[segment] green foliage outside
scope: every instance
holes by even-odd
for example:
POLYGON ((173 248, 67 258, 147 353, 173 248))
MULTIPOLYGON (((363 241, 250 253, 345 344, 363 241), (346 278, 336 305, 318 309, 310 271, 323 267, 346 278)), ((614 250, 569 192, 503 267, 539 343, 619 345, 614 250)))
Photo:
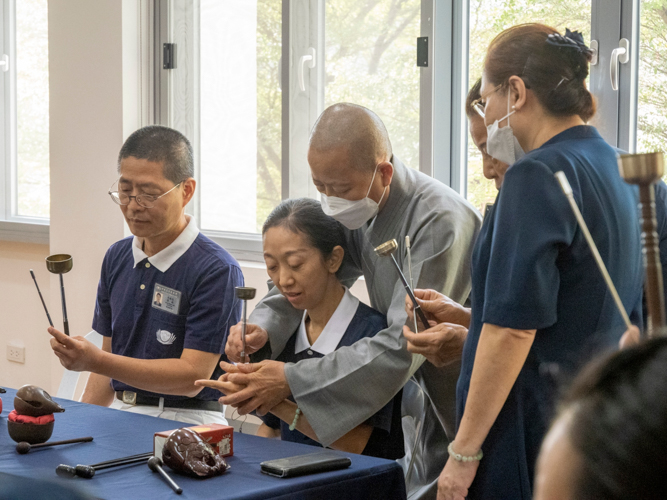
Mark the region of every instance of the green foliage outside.
POLYGON ((326 74, 325 107, 338 102, 350 102, 367 107, 378 114, 387 128, 394 152, 408 167, 419 168, 419 92, 420 70, 416 65, 416 40, 420 33, 421 0, 338 0, 326 2, 325 26, 326 56, 325 66, 326 74))
MULTIPOLYGON (((344 101, 363 105, 377 112, 387 126, 394 150, 407 165, 417 168, 419 156, 419 70, 416 66, 416 39, 419 35, 420 17, 420 0, 338 0, 326 2, 325 20, 326 68, 325 106, 344 101)), ((257 223, 258 232, 269 213, 281 201, 281 97, 278 68, 281 52, 281 0, 258 0, 257 62, 258 148, 257 223)))
POLYGON ((640 36, 639 84, 638 89, 639 94, 637 144, 637 152, 644 152, 665 151, 667 143, 667 70, 667 0, 641 0, 640 5, 640 21, 641 25, 640 36))
MULTIPOLYGON (((566 27, 583 33, 586 43, 590 42, 591 10, 591 0, 556 0, 549 2, 534 0, 470 0, 470 26, 469 77, 470 87, 482 74, 484 58, 489 44, 497 34, 514 25, 530 22, 537 22, 546 24, 564 32, 566 27)), ((481 155, 469 137, 467 180, 467 198, 476 207, 483 211, 482 207, 487 203, 491 203, 496 199, 497 191, 494 183, 483 176, 481 155)))
MULTIPOLYGON (((667 0, 641 0, 640 5, 640 39, 639 60, 637 152, 664 151, 667 140, 667 44, 667 0)), ((534 0, 470 0, 470 85, 481 76, 484 53, 492 38, 502 30, 514 25, 527 22, 541 22, 564 32, 565 27, 583 32, 586 43, 590 43, 591 0, 556 0, 549 2, 534 0)), ((495 186, 483 176, 480 154, 470 139, 468 162, 468 199, 478 208, 496 198, 495 186)))
POLYGON ((281 19, 282 9, 280 0, 257 0, 257 151, 257 208, 256 215, 257 232, 261 231, 262 225, 272 209, 281 202, 281 165, 282 151, 281 147, 282 93, 279 86, 279 69, 282 47, 281 19))
MULTIPOLYGON (((395 152, 411 167, 417 168, 419 157, 419 70, 415 64, 415 39, 419 36, 420 0, 326 0, 326 75, 325 106, 340 101, 354 102, 369 107, 378 113, 387 126, 395 152)), ((23 215, 49 217, 48 25, 46 0, 21 0, 16 2, 17 68, 17 174, 18 214, 23 215)), ((281 129, 282 113, 279 66, 282 47, 281 0, 258 0, 257 49, 257 128, 258 140, 257 163, 257 226, 258 230, 268 214, 281 200, 281 129)), ((667 39, 667 0, 641 0, 641 14, 637 148, 638 152, 663 151, 667 140, 667 39)), ((485 52, 491 39, 499 32, 513 25, 526 22, 542 22, 563 31, 566 27, 582 31, 586 41, 590 41, 591 0, 470 0, 470 48, 469 77, 471 85, 480 75, 485 52)), ((477 208, 496 198, 494 184, 483 177, 480 154, 469 140, 468 163, 468 198, 477 208)))

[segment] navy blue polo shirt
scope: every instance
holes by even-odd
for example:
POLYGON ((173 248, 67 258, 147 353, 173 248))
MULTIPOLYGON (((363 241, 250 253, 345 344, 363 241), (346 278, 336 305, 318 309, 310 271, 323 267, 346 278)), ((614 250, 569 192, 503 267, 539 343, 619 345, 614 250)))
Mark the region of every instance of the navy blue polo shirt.
POLYGON ((484 455, 467 498, 531 498, 535 463, 539 448, 553 414, 553 403, 557 393, 557 383, 575 373, 580 366, 604 349, 616 349, 625 326, 566 198, 553 173, 563 170, 571 185, 575 199, 628 313, 635 324, 641 324, 641 310, 643 275, 636 191, 619 176, 615 152, 591 126, 577 126, 560 133, 510 167, 507 172, 495 206, 485 220, 473 252, 472 269, 472 313, 471 324, 463 352, 461 373, 457 387, 457 414, 459 424, 465 407, 480 334, 484 323, 515 329, 537 329, 534 341, 526 361, 502 409, 482 447, 484 455))
MULTIPOLYGON (((384 456, 388 453, 392 453, 394 444, 387 441, 398 439, 397 434, 401 434, 399 446, 402 452, 402 434, 396 432, 392 433, 392 426, 400 428, 400 403, 402 391, 396 397, 364 423, 375 428, 366 448, 371 449, 376 453, 363 453, 392 459, 400 457, 403 453, 393 456, 384 456)), ((358 307, 335 349, 352 345, 360 339, 373 336, 380 331, 387 328, 386 317, 379 312, 358 301, 358 307)), ((316 351, 317 343, 310 348, 297 352, 298 329, 287 342, 282 352, 276 359, 278 361, 296 363, 304 359, 321 358, 326 355, 316 351)), ((283 422, 271 413, 260 417, 266 425, 274 429, 281 429, 281 440, 321 447, 321 444, 296 430, 290 432, 288 423, 283 422)), ((325 331, 320 335, 326 335, 325 331)))
MULTIPOLYGON (((140 359, 159 359, 180 358, 184 348, 223 355, 229 328, 240 320, 241 304, 235 296, 235 287, 244 285, 243 276, 238 263, 228 252, 198 231, 192 219, 189 225, 171 246, 155 255, 135 263, 133 252, 133 237, 125 238, 110 247, 104 258, 97 296, 93 325, 95 331, 112 339, 112 353, 140 359), (172 246, 180 244, 182 248, 175 250, 172 246)), ((151 396, 162 396, 171 400, 188 398, 184 396, 163 395, 141 390, 116 380, 112 380, 113 390, 120 391, 127 390, 151 396)), ((205 388, 195 398, 203 400, 217 400, 220 395, 215 389, 205 388)), ((217 379, 223 371, 217 366, 210 378, 217 379)))

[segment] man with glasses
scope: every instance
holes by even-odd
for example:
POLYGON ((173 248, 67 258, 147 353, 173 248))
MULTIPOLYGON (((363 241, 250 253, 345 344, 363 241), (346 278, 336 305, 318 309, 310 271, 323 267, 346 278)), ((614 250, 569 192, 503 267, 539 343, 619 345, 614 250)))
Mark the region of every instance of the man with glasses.
POLYGON ((83 337, 69 337, 50 327, 52 348, 66 369, 91 372, 81 401, 196 424, 226 422, 217 391, 194 386, 194 381, 203 378, 217 379, 221 373, 218 363, 222 358, 229 328, 239 321, 241 304, 235 297, 235 287, 245 284, 239 265, 229 253, 199 232, 194 220, 185 213, 185 207, 192 198, 196 187, 192 148, 188 140, 177 131, 162 126, 149 126, 134 132, 121 148, 118 165, 120 177, 109 190, 110 198, 118 204, 133 235, 112 245, 105 255, 98 290, 92 330, 104 336, 101 350, 83 337))

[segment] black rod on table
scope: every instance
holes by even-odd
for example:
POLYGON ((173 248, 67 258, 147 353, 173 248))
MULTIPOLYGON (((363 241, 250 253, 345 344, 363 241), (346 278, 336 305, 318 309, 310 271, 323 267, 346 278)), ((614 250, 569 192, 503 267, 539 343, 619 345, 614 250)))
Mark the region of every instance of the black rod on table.
POLYGON ((16 449, 18 453, 23 454, 27 454, 31 449, 54 446, 66 444, 71 444, 83 442, 89 442, 93 441, 93 437, 89 436, 87 437, 70 439, 66 440, 47 442, 36 444, 31 444, 24 441, 20 442, 16 445, 16 449))
POLYGON ((76 476, 89 479, 95 476, 96 471, 128 465, 143 463, 152 455, 152 452, 148 453, 126 457, 90 465, 84 465, 80 464, 76 466, 72 466, 64 464, 59 465, 56 469, 57 476, 66 477, 72 477, 76 476))
POLYGON ((97 467, 128 460, 137 459, 143 459, 148 458, 153 455, 153 452, 146 452, 144 453, 138 454, 130 456, 119 458, 113 459, 91 465, 94 467, 97 467))
POLYGON ((177 494, 181 494, 183 490, 176 483, 162 468, 162 460, 158 457, 151 457, 148 461, 148 467, 154 472, 158 472, 162 477, 168 484, 177 494))

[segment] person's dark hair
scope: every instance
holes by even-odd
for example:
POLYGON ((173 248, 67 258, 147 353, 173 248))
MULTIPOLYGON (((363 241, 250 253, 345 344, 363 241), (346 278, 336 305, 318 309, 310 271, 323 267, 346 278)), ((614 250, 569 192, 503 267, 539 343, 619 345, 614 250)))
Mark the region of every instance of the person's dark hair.
POLYGON ((531 90, 548 113, 554 116, 567 116, 578 115, 587 123, 595 113, 596 106, 592 95, 586 87, 585 79, 588 75, 592 51, 581 42, 575 41, 570 36, 582 41, 580 34, 567 32, 564 38, 555 29, 541 24, 532 23, 514 26, 504 31, 494 38, 489 46, 484 65, 485 77, 495 86, 502 85, 506 88, 509 78, 514 75, 521 77, 527 88, 531 90))
POLYGON ((153 162, 162 162, 164 166, 163 171, 164 177, 176 184, 194 176, 194 169, 193 150, 191 144, 185 136, 176 130, 167 127, 156 125, 152 125, 141 128, 130 135, 121 148, 118 159, 118 170, 120 174, 120 165, 122 160, 129 157, 134 157, 138 159, 143 159, 153 162))
POLYGON ((334 248, 338 246, 345 248, 345 238, 342 226, 339 222, 324 213, 319 202, 310 198, 286 199, 272 211, 264 223, 262 230, 263 235, 272 227, 284 227, 295 233, 300 233, 304 235, 310 244, 321 252, 324 258, 330 257, 334 248))
POLYGON ((585 369, 575 381, 565 403, 565 409, 573 410, 569 427, 569 436, 572 444, 581 457, 583 465, 574 481, 574 498, 603 498, 609 500, 634 498, 647 500, 667 498, 667 413, 667 338, 660 337, 631 348, 625 349, 594 363, 585 369))
POLYGON ((479 78, 473 85, 470 89, 466 99, 465 106, 466 115, 470 118, 473 117, 479 117, 480 115, 475 110, 472 105, 474 101, 478 100, 481 96, 480 89, 481 91, 481 78, 479 78))

